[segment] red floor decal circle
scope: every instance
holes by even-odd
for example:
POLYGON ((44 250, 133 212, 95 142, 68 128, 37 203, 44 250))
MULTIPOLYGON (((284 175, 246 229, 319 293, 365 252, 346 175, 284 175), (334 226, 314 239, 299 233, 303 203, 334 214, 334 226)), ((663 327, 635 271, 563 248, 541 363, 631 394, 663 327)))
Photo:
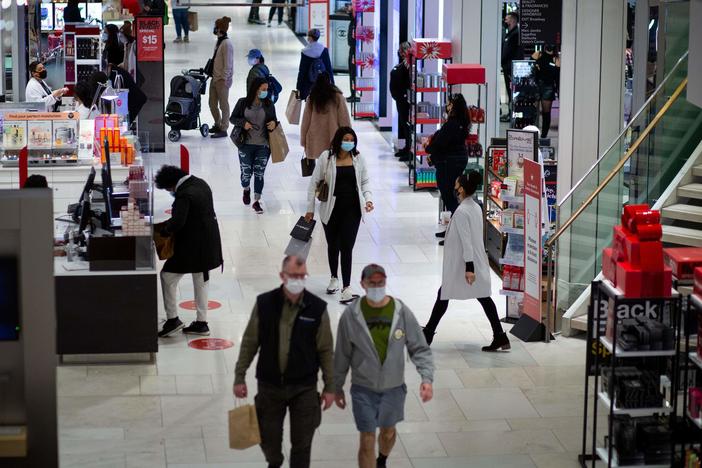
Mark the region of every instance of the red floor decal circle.
POLYGON ((222 350, 233 347, 233 342, 229 340, 216 338, 203 338, 199 339, 193 340, 188 343, 188 346, 194 349, 203 350, 222 350))
MULTIPOLYGON (((196 310, 196 306, 195 301, 191 300, 187 301, 185 301, 181 303, 180 302, 180 307, 187 310, 196 310)), ((221 307, 221 303, 217 301, 208 301, 208 310, 212 310, 217 309, 221 307)))

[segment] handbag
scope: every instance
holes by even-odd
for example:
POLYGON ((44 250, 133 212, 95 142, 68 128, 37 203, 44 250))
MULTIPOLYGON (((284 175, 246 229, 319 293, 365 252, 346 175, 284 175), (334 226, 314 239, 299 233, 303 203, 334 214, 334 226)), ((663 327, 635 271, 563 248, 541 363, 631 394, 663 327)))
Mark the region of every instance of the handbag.
POLYGON ((173 236, 166 237, 161 235, 161 229, 165 226, 166 222, 162 222, 154 225, 153 228, 153 238, 157 253, 158 258, 161 260, 166 260, 172 257, 174 253, 174 241, 173 236))
POLYGON ((476 106, 469 106, 468 111, 470 123, 485 123, 485 110, 476 106))
POLYGON ((316 224, 316 220, 312 219, 308 222, 304 216, 301 216, 298 220, 296 224, 290 233, 290 236, 295 239, 305 242, 309 241, 311 237, 313 231, 316 224))
POLYGON ((274 130, 269 133, 269 143, 272 163, 276 163, 283 162, 289 152, 289 148, 286 137, 279 123, 274 130))
POLYGON ((191 32, 195 32, 197 31, 199 27, 198 22, 198 13, 195 11, 188 11, 188 17, 189 31, 191 32))
POLYGON ((243 127, 239 126, 234 126, 230 134, 230 138, 236 147, 240 149, 245 143, 247 135, 247 131, 243 127))
POLYGON ((302 109, 301 102, 295 90, 292 90, 290 94, 288 102, 285 113, 287 119, 290 124, 294 125, 298 125, 300 122, 300 118, 302 109))
POLYGON ((312 159, 308 159, 303 153, 303 157, 301 160, 301 169, 302 177, 307 177, 312 176, 316 165, 316 160, 312 159))
POLYGON ((329 198, 329 186, 326 180, 327 173, 331 162, 331 153, 328 157, 327 165, 324 172, 322 180, 318 181, 316 187, 316 195, 317 199, 321 202, 327 202, 329 198))
POLYGON ((123 78, 118 72, 113 81, 114 90, 117 95, 117 97, 114 101, 113 113, 120 116, 129 118, 129 111, 128 107, 129 97, 129 89, 123 87, 123 78))
POLYGON ((229 444, 230 448, 243 450, 251 447, 260 444, 261 440, 258 420, 255 406, 250 404, 246 404, 234 408, 228 412, 229 444))

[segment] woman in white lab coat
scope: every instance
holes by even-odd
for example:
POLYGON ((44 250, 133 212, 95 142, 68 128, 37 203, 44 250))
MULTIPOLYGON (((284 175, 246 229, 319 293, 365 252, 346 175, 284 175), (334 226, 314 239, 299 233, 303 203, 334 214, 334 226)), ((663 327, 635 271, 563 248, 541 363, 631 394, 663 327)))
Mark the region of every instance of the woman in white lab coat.
POLYGON ((35 61, 29 65, 29 69, 31 77, 26 85, 25 94, 25 102, 44 102, 46 112, 56 111, 56 105, 58 101, 69 89, 63 88, 53 91, 46 84, 43 80, 47 77, 47 72, 43 63, 35 61))
POLYGON ((493 340, 491 344, 482 348, 483 351, 496 351, 500 349, 506 350, 510 348, 509 340, 503 330, 497 314, 496 306, 491 297, 491 289, 490 268, 484 246, 483 233, 483 210, 472 197, 483 179, 478 172, 472 171, 467 175, 460 175, 453 185, 459 205, 452 217, 446 232, 444 247, 442 281, 430 319, 423 331, 428 343, 431 344, 437 326, 448 308, 449 300, 477 299, 483 308, 493 330, 493 340))

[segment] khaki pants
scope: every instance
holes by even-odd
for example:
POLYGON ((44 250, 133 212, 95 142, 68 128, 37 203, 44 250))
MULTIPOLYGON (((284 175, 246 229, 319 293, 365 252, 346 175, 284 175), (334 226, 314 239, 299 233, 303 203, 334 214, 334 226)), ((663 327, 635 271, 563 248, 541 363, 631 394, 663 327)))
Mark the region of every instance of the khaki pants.
MULTIPOLYGON (((164 304, 165 311, 168 319, 170 319, 178 317, 177 300, 177 287, 184 274, 161 271, 161 281, 164 304)), ((192 277, 194 289, 194 299, 196 304, 197 316, 196 321, 207 322, 208 298, 208 292, 209 282, 204 280, 204 273, 192 273, 192 277)))
POLYGON ((229 93, 229 87, 227 87, 224 81, 219 80, 211 82, 209 98, 209 105, 214 121, 214 125, 218 127, 222 131, 227 131, 229 124, 230 111, 228 99, 229 93))

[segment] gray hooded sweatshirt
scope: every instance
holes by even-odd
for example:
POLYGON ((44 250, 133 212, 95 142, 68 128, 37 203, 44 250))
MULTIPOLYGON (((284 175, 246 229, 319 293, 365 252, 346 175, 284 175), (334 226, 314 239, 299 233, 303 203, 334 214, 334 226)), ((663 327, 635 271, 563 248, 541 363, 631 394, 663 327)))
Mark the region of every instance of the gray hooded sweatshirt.
POLYGON ((334 357, 334 382, 337 393, 342 393, 349 367, 351 367, 351 383, 378 392, 401 386, 404 382, 405 347, 424 383, 433 383, 434 366, 432 354, 423 334, 421 328, 412 312, 402 302, 395 298, 395 305, 386 358, 382 365, 360 307, 361 299, 358 299, 348 306, 341 316, 338 327, 334 357))

